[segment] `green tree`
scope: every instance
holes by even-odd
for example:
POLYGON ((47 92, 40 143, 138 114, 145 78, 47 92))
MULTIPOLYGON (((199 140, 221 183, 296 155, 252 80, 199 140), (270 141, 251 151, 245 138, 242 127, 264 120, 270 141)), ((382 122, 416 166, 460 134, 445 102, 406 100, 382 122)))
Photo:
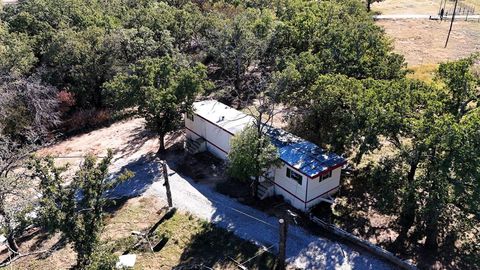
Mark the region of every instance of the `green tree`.
POLYGON ((56 167, 52 158, 36 159, 33 163, 34 175, 40 182, 39 187, 42 197, 40 201, 40 217, 44 226, 53 231, 60 230, 68 241, 73 243, 73 247, 77 254, 77 268, 84 269, 90 264, 98 247, 100 233, 103 226, 104 208, 110 200, 105 196, 105 192, 113 188, 120 182, 132 176, 128 170, 115 179, 108 178, 108 168, 114 155, 109 151, 107 156, 100 161, 92 155, 87 156, 72 180, 68 184, 63 175, 66 167, 56 167))
POLYGON ((271 168, 279 164, 279 156, 278 151, 275 146, 271 143, 267 135, 259 135, 259 131, 255 125, 251 125, 246 127, 243 131, 233 137, 231 141, 231 150, 228 156, 229 163, 228 170, 228 174, 233 178, 242 181, 252 182, 252 196, 256 197, 258 188, 259 178, 271 168))
POLYGON ((291 103, 295 106, 298 118, 291 122, 302 123, 296 130, 309 136, 315 142, 338 149, 348 150, 355 154, 355 161, 359 163, 363 155, 384 148, 386 153, 374 165, 382 176, 370 179, 371 190, 377 199, 377 207, 384 209, 387 213, 398 215, 399 235, 395 243, 403 247, 406 240, 417 241, 410 237, 426 237, 425 247, 435 252, 442 246, 441 252, 450 253, 458 239, 467 242, 473 240, 465 236, 465 230, 471 235, 475 235, 474 229, 478 222, 474 217, 478 213, 480 160, 477 154, 479 150, 480 112, 478 108, 479 96, 479 75, 475 70, 476 56, 457 61, 441 64, 438 71, 436 84, 430 85, 422 82, 411 80, 380 81, 371 79, 359 80, 337 75, 326 75, 318 77, 310 87, 304 89, 291 103), (391 198, 390 203, 384 198, 391 198))
POLYGON ((380 2, 384 0, 366 0, 367 10, 367 12, 370 12, 371 10, 371 5, 376 2, 380 2))
POLYGON ((206 79, 206 68, 200 64, 196 64, 190 65, 180 57, 174 57, 167 56, 160 58, 150 58, 139 61, 138 64, 131 66, 131 72, 118 75, 109 82, 105 84, 105 89, 111 94, 112 100, 116 105, 122 108, 131 107, 135 107, 139 115, 145 117, 147 127, 157 133, 160 138, 160 145, 159 152, 164 151, 165 149, 164 139, 167 133, 178 129, 182 123, 182 114, 192 110, 192 104, 198 94, 203 92, 210 84, 206 79))
MULTIPOLYGON (((370 15, 362 7, 360 1, 312 1, 291 0, 280 2, 276 10, 277 19, 281 22, 275 29, 270 50, 277 55, 278 71, 286 70, 286 75, 296 70, 301 77, 296 81, 302 88, 315 80, 318 75, 338 73, 359 79, 371 78, 380 79, 393 79, 403 77, 405 64, 403 56, 394 53, 392 43, 385 34, 382 28, 376 25, 370 15)), ((298 89, 290 89, 291 92, 298 89)))
POLYGON ((7 25, 0 21, 0 75, 10 74, 17 77, 25 75, 32 70, 37 61, 37 59, 34 54, 31 39, 27 35, 19 33, 10 33, 7 25))
POLYGON ((222 82, 222 87, 229 87, 228 94, 232 97, 239 97, 242 99, 249 83, 253 80, 255 72, 260 72, 265 69, 264 65, 268 62, 267 52, 272 35, 275 23, 274 14, 268 10, 259 10, 251 8, 244 10, 240 8, 236 8, 236 13, 232 19, 222 14, 214 16, 213 25, 212 29, 207 33, 208 45, 208 52, 217 66, 222 82))

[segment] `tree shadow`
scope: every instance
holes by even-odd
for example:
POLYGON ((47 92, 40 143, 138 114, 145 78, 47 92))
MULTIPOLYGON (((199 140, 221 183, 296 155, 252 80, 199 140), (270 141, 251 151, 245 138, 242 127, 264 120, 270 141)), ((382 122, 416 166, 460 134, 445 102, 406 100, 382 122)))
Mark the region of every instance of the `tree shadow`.
POLYGON ((148 154, 146 155, 142 155, 139 159, 135 160, 120 168, 117 173, 113 174, 109 177, 113 178, 118 177, 119 173, 128 170, 133 172, 134 176, 122 182, 112 189, 105 192, 105 196, 109 199, 121 202, 126 198, 130 198, 139 196, 143 194, 155 181, 159 180, 161 170, 159 161, 154 154, 148 154))
POLYGON ((155 138, 155 134, 151 131, 147 130, 142 126, 132 129, 132 135, 130 135, 127 142, 125 142, 124 147, 115 149, 115 153, 116 155, 114 161, 118 161, 119 160, 130 156, 135 153, 148 141, 155 138))
POLYGON ((275 263, 276 257, 272 254, 264 250, 253 243, 243 240, 229 231, 217 228, 213 224, 207 223, 203 223, 201 231, 193 236, 184 250, 177 266, 172 269, 203 269, 207 268, 222 269, 240 264, 250 269, 272 269, 275 263))

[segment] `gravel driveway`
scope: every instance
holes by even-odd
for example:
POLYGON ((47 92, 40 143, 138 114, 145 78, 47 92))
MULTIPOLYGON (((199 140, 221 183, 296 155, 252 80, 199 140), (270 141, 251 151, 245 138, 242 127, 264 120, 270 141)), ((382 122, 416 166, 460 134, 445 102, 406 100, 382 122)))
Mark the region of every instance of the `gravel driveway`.
MULTIPOLYGON (((155 196, 165 200, 165 191, 163 182, 160 178, 159 164, 152 158, 158 148, 158 141, 153 137, 149 137, 143 127, 144 123, 143 119, 131 119, 124 121, 118 122, 108 127, 70 138, 60 143, 42 150, 40 154, 58 156, 80 156, 86 153, 93 153, 101 156, 106 154, 106 149, 111 148, 116 150, 111 169, 112 174, 126 168, 136 173, 135 177, 122 184, 109 193, 112 197, 155 196)), ((278 223, 277 219, 216 192, 208 185, 195 183, 190 179, 185 178, 170 169, 169 173, 174 205, 181 210, 189 212, 201 218, 214 223, 218 226, 234 232, 237 236, 267 247, 273 246, 273 252, 277 252, 278 232, 278 223)), ((392 269, 392 266, 366 253, 361 253, 345 245, 315 236, 298 227, 291 225, 289 229, 287 244, 287 255, 291 266, 303 269, 392 269)), ((73 168, 81 162, 81 158, 67 159, 73 168)), ((183 155, 176 155, 177 160, 183 160, 183 155)), ((65 159, 58 159, 59 165, 64 163, 65 159)))
MULTIPOLYGON (((273 252, 277 252, 278 232, 278 220, 262 212, 238 202, 213 190, 211 186, 204 184, 198 184, 190 179, 181 176, 169 168, 170 182, 174 206, 183 211, 189 212, 200 218, 210 221, 218 226, 234 232, 238 236, 266 247, 272 247, 273 252)), ((394 269, 391 265, 371 255, 354 250, 348 246, 315 236, 295 225, 290 225, 288 230, 287 249, 287 257, 291 267, 304 269, 394 269)), ((156 196, 166 200, 165 187, 159 177, 159 164, 155 161, 142 158, 125 166, 126 161, 114 164, 116 169, 127 168, 135 172, 135 177, 112 191, 110 196, 156 196)))

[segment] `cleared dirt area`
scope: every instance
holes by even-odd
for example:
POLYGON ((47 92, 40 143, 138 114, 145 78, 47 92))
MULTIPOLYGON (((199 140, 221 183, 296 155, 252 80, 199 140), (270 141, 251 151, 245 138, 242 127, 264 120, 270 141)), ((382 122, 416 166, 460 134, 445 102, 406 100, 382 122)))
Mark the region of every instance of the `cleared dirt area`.
POLYGON ((446 38, 448 33, 449 23, 429 20, 397 20, 395 21, 377 21, 378 25, 383 26, 386 32, 394 41, 395 50, 400 54, 404 55, 409 66, 414 66, 428 64, 433 64, 450 60, 458 59, 480 51, 480 23, 475 22, 455 21, 449 42, 448 47, 444 48, 446 38))
MULTIPOLYGON (((192 237, 192 241, 180 237, 173 243, 169 254, 140 257, 138 262, 142 269, 169 269, 173 266, 182 266, 186 263, 202 261, 197 259, 190 262, 190 258, 207 258, 206 264, 216 269, 228 269, 230 261, 225 255, 243 261, 253 256, 262 246, 275 252, 278 239, 278 219, 216 192, 212 186, 206 182, 206 178, 216 177, 211 170, 192 170, 191 176, 199 179, 194 180, 182 175, 176 170, 183 164, 190 168, 191 164, 185 164, 185 152, 181 149, 183 132, 169 135, 166 142, 168 152, 166 156, 170 185, 174 204, 180 214, 184 214, 181 219, 187 223, 185 213, 190 213, 195 216, 194 220, 199 220, 208 227, 201 230, 200 226, 188 227, 173 224, 170 231, 174 233, 176 227, 185 228, 185 238, 192 237), (238 243, 242 249, 230 245, 232 235, 244 239, 238 243), (259 244, 259 246, 248 245, 248 250, 243 248, 246 242, 259 244), (193 247, 197 248, 199 252, 191 253, 193 247), (218 227, 221 231, 211 231, 218 227), (164 260, 162 256, 172 259, 164 260), (213 243, 217 246, 207 246, 213 243), (249 256, 241 254, 253 254, 249 256)), ((131 230, 140 230, 136 226, 145 226, 151 222, 150 215, 155 219, 157 210, 164 205, 166 197, 163 181, 159 181, 160 175, 158 159, 154 156, 158 148, 158 139, 144 128, 144 119, 133 118, 119 122, 107 127, 73 137, 43 150, 42 155, 50 154, 61 158, 57 158, 57 163, 72 163, 72 168, 82 160, 81 156, 89 152, 101 156, 105 155, 107 147, 113 149, 115 153, 111 170, 112 174, 126 168, 135 173, 134 177, 121 184, 107 194, 114 198, 119 198, 140 196, 147 199, 154 198, 164 203, 137 202, 133 203, 129 200, 126 205, 131 205, 122 215, 123 207, 114 214, 120 221, 112 220, 108 223, 117 229, 113 233, 108 231, 113 227, 108 224, 106 237, 122 247, 123 243, 131 241, 125 238, 131 230), (148 208, 150 212, 144 215, 139 208, 148 208)), ((362 250, 317 235, 293 224, 289 228, 286 254, 291 267, 303 269, 331 269, 336 268, 349 269, 355 265, 355 269, 392 269, 391 265, 362 250)), ((271 269, 260 266, 271 263, 267 258, 248 268, 271 269)))
MULTIPOLYGON (((52 146, 40 150, 36 155, 43 156, 50 156, 54 157, 57 165, 61 165, 70 164, 72 169, 75 170, 83 159, 86 154, 92 154, 100 157, 104 157, 109 149, 113 150, 114 156, 112 163, 122 165, 134 160, 153 155, 157 152, 159 144, 158 138, 144 128, 145 120, 141 118, 134 118, 121 121, 113 124, 107 128, 102 128, 83 134, 69 138, 52 146)), ((174 137, 168 137, 166 140, 168 145, 174 137)))

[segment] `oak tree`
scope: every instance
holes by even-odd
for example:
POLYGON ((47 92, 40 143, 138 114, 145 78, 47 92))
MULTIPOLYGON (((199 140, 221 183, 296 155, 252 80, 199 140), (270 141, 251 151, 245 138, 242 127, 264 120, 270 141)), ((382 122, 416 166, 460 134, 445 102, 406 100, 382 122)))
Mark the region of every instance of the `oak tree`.
POLYGON ((187 62, 179 56, 174 57, 168 56, 160 58, 150 58, 139 61, 139 63, 131 66, 131 71, 128 73, 119 74, 109 82, 105 84, 105 89, 110 93, 113 103, 121 108, 132 107, 136 108, 137 113, 145 118, 147 127, 157 133, 160 139, 160 145, 159 152, 165 151, 165 145, 164 140, 167 133, 176 130, 181 126, 183 113, 188 112, 192 110, 192 105, 197 95, 204 91, 210 84, 206 79, 206 68, 201 64, 191 64, 187 62))

